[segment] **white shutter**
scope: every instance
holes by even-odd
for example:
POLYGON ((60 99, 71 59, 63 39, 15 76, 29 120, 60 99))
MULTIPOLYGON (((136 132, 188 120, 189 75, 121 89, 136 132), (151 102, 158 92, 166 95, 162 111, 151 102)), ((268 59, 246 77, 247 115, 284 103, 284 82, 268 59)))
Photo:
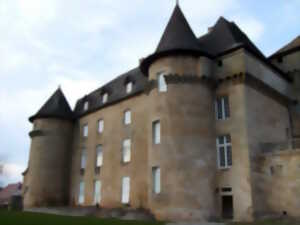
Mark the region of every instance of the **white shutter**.
POLYGON ((85 169, 86 167, 86 149, 83 149, 81 153, 81 169, 85 169))
POLYGON ((131 158, 131 140, 129 139, 127 139, 123 141, 123 162, 130 162, 131 158))
POLYGON ((101 200, 101 181, 97 180, 94 182, 94 204, 100 204, 101 200))
POLYGON ((99 120, 98 125, 98 132, 101 133, 103 132, 104 128, 104 122, 101 118, 101 120, 99 120))
POLYGON ((153 190, 155 194, 159 194, 161 191, 161 175, 160 168, 158 167, 154 167, 152 171, 153 175, 153 190))
POLYGON ((88 135, 88 125, 87 124, 83 126, 83 137, 87 137, 88 135))
POLYGON ((124 116, 124 122, 126 125, 131 123, 131 112, 132 111, 129 110, 125 111, 124 116))
POLYGON ((80 182, 79 193, 79 197, 78 202, 79 204, 83 204, 85 199, 84 198, 84 191, 85 185, 83 181, 80 182))
POLYGON ((130 191, 130 178, 128 177, 123 177, 122 180, 122 198, 121 200, 123 204, 125 204, 129 203, 130 191))
POLYGON ((160 133, 160 121, 155 121, 153 124, 153 130, 154 140, 154 144, 159 144, 161 140, 160 133))
POLYGON ((103 153, 102 146, 101 145, 97 146, 97 150, 96 148, 97 154, 96 163, 96 167, 101 167, 103 164, 103 153))

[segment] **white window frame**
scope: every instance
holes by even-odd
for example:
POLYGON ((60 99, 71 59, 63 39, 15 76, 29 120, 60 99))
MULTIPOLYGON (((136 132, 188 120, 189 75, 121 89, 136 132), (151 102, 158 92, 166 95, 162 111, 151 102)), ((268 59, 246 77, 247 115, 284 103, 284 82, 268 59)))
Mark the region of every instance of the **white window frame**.
POLYGON ((104 166, 103 165, 103 147, 102 145, 98 145, 96 148, 96 168, 104 166))
POLYGON ((86 138, 88 137, 88 124, 84 124, 86 125, 83 125, 83 137, 86 138))
POLYGON ((84 204, 85 200, 85 185, 84 181, 80 181, 79 186, 78 200, 78 204, 84 204))
MULTIPOLYGON (((232 146, 231 142, 228 142, 227 137, 231 135, 221 135, 223 136, 218 136, 216 140, 217 151, 218 167, 220 169, 227 169, 231 168, 233 163, 232 159, 232 146), (224 162, 225 166, 221 165, 221 158, 220 156, 221 152, 221 148, 224 148, 224 162), (229 161, 228 156, 229 148, 227 147, 230 147, 231 149, 231 165, 229 165, 229 161), (219 143, 219 138, 223 138, 224 142, 223 144, 219 143)), ((231 140, 231 137, 230 138, 231 140)))
POLYGON ((84 111, 87 111, 89 108, 89 103, 90 102, 86 101, 84 103, 84 111))
POLYGON ((165 73, 163 72, 159 72, 161 73, 158 73, 157 77, 158 87, 158 91, 161 92, 167 92, 167 84, 165 78, 165 73))
POLYGON ((124 114, 124 124, 127 125, 131 124, 131 109, 130 111, 129 109, 125 111, 124 114))
POLYGON ((93 201, 94 205, 100 204, 101 202, 101 194, 102 184, 100 180, 95 180, 94 183, 94 199, 93 201))
POLYGON ((129 163, 131 160, 131 139, 125 139, 122 144, 122 159, 123 163, 129 163))
POLYGON ((102 119, 98 120, 98 132, 99 134, 103 133, 104 129, 104 121, 105 120, 102 119))
POLYGON ((108 99, 108 93, 106 92, 102 94, 102 102, 103 104, 107 103, 108 99))
POLYGON ((130 177, 123 177, 122 179, 122 183, 121 200, 122 204, 128 204, 130 201, 130 177))
POLYGON ((225 120, 230 118, 230 109, 229 99, 228 95, 224 96, 220 96, 216 98, 215 105, 215 109, 216 119, 219 120, 225 120), (220 108, 221 112, 221 118, 219 118, 218 111, 219 111, 218 100, 221 100, 221 110, 220 108), (227 106, 229 110, 228 113, 229 115, 226 115, 226 106, 225 101, 226 97, 228 101, 228 106, 227 106))
POLYGON ((85 169, 87 164, 87 151, 84 147, 81 151, 80 162, 80 167, 81 169, 85 169))
POLYGON ((155 120, 157 121, 153 121, 152 124, 152 137, 153 135, 152 140, 153 144, 160 144, 161 142, 161 125, 160 120, 155 120))
POLYGON ((161 193, 161 171, 160 167, 152 167, 152 183, 153 187, 152 185, 153 192, 154 194, 158 194, 161 193))
POLYGON ((126 93, 128 94, 132 92, 133 84, 134 83, 130 81, 126 83, 126 93))

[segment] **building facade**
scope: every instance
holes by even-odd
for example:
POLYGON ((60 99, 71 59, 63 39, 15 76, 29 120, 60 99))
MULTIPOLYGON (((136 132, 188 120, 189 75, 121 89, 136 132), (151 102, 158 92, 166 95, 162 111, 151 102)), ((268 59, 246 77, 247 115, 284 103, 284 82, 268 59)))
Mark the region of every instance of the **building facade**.
POLYGON ((33 130, 29 133, 32 140, 28 168, 24 173, 23 195, 25 208, 56 205, 85 206, 99 205, 104 208, 144 208, 150 210, 158 220, 214 220, 222 217, 239 221, 250 221, 260 216, 272 214, 287 214, 294 217, 300 216, 300 152, 297 139, 300 134, 300 110, 298 102, 300 95, 300 36, 267 59, 239 28, 236 24, 221 17, 207 34, 197 38, 190 27, 179 6, 177 4, 155 52, 140 61, 140 66, 118 77, 109 83, 78 100, 74 110, 71 109, 61 90, 57 90, 39 111, 29 119, 33 124, 33 130))

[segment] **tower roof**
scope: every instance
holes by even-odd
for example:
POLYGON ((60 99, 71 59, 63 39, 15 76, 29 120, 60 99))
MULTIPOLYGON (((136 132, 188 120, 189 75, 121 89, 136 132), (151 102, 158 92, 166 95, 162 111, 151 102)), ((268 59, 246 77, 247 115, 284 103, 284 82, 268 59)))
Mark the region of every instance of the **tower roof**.
POLYGON ((198 41, 178 4, 176 6, 168 23, 163 34, 155 52, 143 60, 141 67, 143 73, 147 73, 148 69, 152 62, 161 57, 174 54, 186 54, 195 55, 204 54, 199 47, 198 41))
POLYGON ((297 37, 289 43, 280 49, 272 55, 271 54, 270 58, 273 58, 277 56, 281 56, 286 55, 295 51, 296 51, 300 50, 300 35, 297 37))
POLYGON ((73 113, 61 89, 59 87, 54 93, 41 108, 37 113, 29 118, 30 122, 32 122, 36 119, 41 118, 58 118, 62 119, 71 120, 73 119, 73 113))

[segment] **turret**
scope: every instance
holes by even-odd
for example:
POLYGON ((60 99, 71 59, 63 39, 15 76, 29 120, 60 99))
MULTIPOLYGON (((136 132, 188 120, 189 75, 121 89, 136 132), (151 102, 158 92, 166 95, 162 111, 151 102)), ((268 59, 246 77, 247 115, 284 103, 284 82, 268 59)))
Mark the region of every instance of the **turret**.
POLYGON ((148 98, 149 127, 153 138, 149 137, 149 175, 153 176, 154 190, 149 192, 149 202, 150 208, 159 219, 167 220, 171 219, 186 220, 207 220, 215 215, 215 199, 216 159, 215 144, 213 101, 213 93, 210 81, 211 71, 211 62, 209 54, 202 51, 197 39, 178 5, 177 5, 155 52, 142 61, 141 68, 144 73, 148 77, 151 88, 148 98), (199 191, 191 192, 190 186, 199 191), (182 207, 186 210, 177 210, 182 207))
POLYGON ((24 204, 25 208, 43 206, 64 205, 68 203, 69 177, 69 173, 72 135, 73 127, 73 113, 60 87, 48 100, 36 114, 28 119, 33 123, 33 129, 29 134, 31 138, 31 144, 29 161, 27 170, 24 179, 25 183, 24 192, 24 204))

